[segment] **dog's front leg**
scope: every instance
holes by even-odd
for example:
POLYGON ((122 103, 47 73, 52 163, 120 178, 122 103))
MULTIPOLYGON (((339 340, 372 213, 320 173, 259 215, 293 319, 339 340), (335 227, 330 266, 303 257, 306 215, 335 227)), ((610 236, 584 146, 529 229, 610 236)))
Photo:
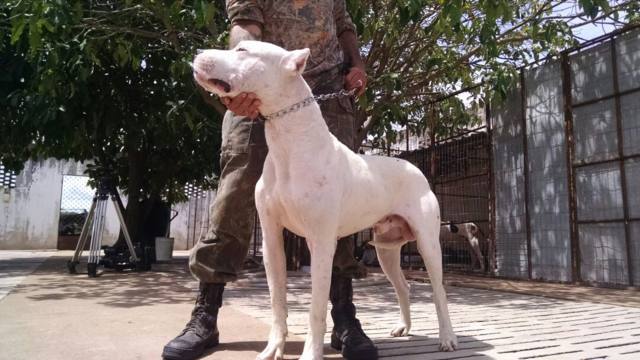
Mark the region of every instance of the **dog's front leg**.
POLYGON ((264 263, 268 285, 270 291, 273 321, 267 346, 257 358, 259 360, 279 360, 284 358, 284 352, 285 340, 288 332, 286 323, 287 315, 286 282, 286 262, 283 243, 283 227, 278 225, 267 213, 260 211, 260 215, 263 238, 263 247, 264 263))
POLYGON ((326 330, 327 304, 328 303, 331 280, 333 258, 335 253, 336 245, 336 235, 329 235, 325 236, 306 239, 309 247, 311 258, 312 298, 309 316, 309 326, 303 352, 300 360, 321 360, 323 357, 324 338, 326 330))

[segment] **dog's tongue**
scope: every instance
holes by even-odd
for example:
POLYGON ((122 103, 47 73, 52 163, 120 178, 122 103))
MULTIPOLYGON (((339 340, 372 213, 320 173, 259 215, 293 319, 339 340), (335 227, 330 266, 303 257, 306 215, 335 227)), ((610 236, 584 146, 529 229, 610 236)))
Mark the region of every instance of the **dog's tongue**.
POLYGON ((223 90, 223 91, 227 93, 231 91, 231 85, 226 82, 222 80, 218 79, 209 79, 208 81, 214 86, 219 88, 223 90))

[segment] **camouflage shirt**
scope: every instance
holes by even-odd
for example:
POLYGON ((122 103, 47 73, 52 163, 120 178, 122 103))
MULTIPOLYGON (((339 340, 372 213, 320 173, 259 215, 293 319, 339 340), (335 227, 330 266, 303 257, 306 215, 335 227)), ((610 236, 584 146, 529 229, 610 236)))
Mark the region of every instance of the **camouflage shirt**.
POLYGON ((272 43, 289 50, 309 48, 311 53, 304 75, 313 89, 322 73, 340 67, 345 59, 337 37, 345 31, 356 32, 355 27, 346 9, 345 0, 226 0, 227 13, 232 24, 240 20, 249 20, 262 24, 262 40, 272 43))

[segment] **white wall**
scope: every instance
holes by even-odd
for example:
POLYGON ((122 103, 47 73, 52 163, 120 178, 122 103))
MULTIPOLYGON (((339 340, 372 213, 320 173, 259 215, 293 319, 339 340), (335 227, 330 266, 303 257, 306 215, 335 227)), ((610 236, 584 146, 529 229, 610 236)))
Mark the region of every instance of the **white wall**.
MULTIPOLYGON (((5 194, 0 194, 0 249, 53 249, 57 248, 58 229, 63 177, 65 175, 83 175, 85 166, 77 162, 48 159, 44 160, 27 162, 23 171, 17 176, 16 187, 5 194)), ((116 213, 112 205, 108 205, 107 221, 102 244, 110 244, 114 242, 117 236, 119 229, 116 213)))
POLYGON ((215 191, 209 191, 196 197, 192 197, 186 202, 172 205, 172 210, 178 211, 178 215, 171 223, 171 229, 170 236, 174 238, 174 250, 182 250, 191 249, 200 238, 201 236, 205 236, 208 228, 208 222, 210 201, 215 198, 215 191))
POLYGON ((172 206, 172 210, 178 211, 178 216, 171 222, 170 229, 170 236, 174 238, 174 250, 185 250, 189 249, 190 245, 188 242, 189 233, 188 235, 188 220, 189 202, 184 202, 182 203, 175 204, 172 206))

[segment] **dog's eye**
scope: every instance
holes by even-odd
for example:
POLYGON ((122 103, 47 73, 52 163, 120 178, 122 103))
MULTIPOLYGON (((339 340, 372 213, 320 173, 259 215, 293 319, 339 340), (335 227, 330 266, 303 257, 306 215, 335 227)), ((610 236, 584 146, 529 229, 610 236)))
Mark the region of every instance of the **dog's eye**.
POLYGON ((236 48, 236 51, 242 52, 246 52, 247 50, 244 48, 236 48))

